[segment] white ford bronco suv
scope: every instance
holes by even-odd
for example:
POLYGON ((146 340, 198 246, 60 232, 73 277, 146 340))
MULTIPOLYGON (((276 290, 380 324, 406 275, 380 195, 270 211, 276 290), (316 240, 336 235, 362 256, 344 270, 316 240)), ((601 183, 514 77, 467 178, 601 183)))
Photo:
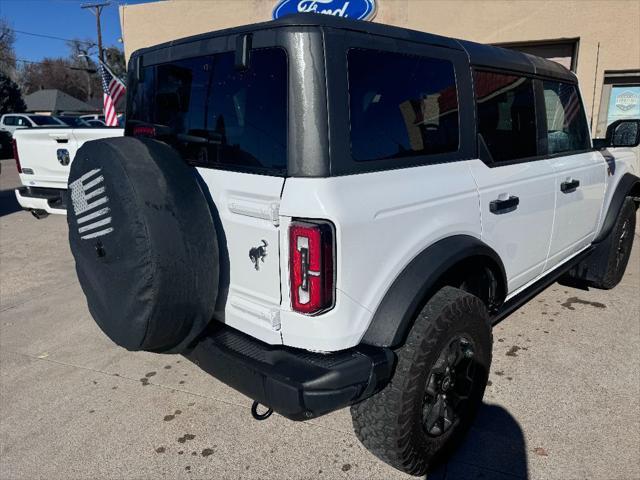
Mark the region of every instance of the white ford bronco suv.
POLYGON ((92 317, 112 340, 126 349, 185 355, 207 372, 255 400, 253 416, 265 418, 272 410, 294 420, 308 419, 351 405, 354 428, 362 443, 383 461, 410 474, 422 474, 442 460, 469 426, 484 393, 491 361, 493 325, 557 279, 584 288, 612 288, 620 281, 629 259, 640 192, 639 167, 631 149, 640 139, 639 121, 618 122, 594 148, 575 75, 554 62, 509 50, 383 25, 310 14, 195 36, 134 52, 129 64, 126 136, 84 143, 72 163, 69 181, 69 237, 77 271, 92 317))

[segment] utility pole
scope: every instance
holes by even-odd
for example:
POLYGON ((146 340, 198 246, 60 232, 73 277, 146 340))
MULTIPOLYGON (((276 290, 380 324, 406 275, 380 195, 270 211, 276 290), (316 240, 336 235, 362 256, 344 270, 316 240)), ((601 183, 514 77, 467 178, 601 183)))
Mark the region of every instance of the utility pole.
POLYGON ((100 3, 86 4, 81 5, 81 9, 90 9, 96 18, 97 33, 98 53, 99 59, 103 62, 105 61, 102 43, 101 24, 100 19, 101 13, 103 8, 111 4, 108 2, 104 2, 100 3))

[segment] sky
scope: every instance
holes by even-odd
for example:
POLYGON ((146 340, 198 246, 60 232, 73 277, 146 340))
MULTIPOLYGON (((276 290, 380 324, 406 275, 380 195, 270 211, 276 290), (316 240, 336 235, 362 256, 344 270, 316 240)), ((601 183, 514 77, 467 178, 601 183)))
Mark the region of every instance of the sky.
MULTIPOLYGON (((58 37, 65 39, 75 38, 97 40, 95 16, 89 10, 81 9, 80 5, 88 3, 104 3, 87 0, 0 0, 0 16, 8 21, 16 33, 15 51, 18 59, 33 61, 38 61, 45 57, 51 57, 68 56, 69 50, 64 40, 38 37, 21 32, 58 37)), ((109 6, 104 8, 101 18, 103 41, 103 46, 119 45, 122 49, 122 44, 117 41, 121 36, 118 8, 118 4, 126 4, 143 3, 150 0, 111 1, 109 6)))

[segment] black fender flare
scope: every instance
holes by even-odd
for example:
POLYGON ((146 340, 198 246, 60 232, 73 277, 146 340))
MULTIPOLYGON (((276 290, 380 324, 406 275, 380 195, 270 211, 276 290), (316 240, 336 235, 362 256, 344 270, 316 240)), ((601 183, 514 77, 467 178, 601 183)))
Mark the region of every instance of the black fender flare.
POLYGON ((506 294, 507 283, 504 266, 499 256, 494 250, 477 238, 467 235, 456 235, 439 240, 421 252, 408 264, 391 285, 375 312, 369 326, 362 339, 362 343, 385 347, 396 347, 404 341, 416 315, 428 296, 439 283, 445 273, 465 259, 484 257, 495 267, 498 282, 502 282, 500 296, 497 300, 501 304, 506 294))
POLYGON ((595 244, 599 243, 605 240, 611 231, 614 225, 626 197, 631 193, 634 188, 640 188, 640 178, 632 173, 625 173, 620 180, 617 185, 606 214, 604 221, 600 230, 593 242, 595 244))

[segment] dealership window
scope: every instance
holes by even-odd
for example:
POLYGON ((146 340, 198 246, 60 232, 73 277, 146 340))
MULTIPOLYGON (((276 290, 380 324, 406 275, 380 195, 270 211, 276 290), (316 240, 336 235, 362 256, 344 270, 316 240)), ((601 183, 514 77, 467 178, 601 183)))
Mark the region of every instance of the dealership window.
POLYGON ((478 131, 491 156, 491 160, 497 162, 505 162, 530 157, 537 155, 537 139, 533 80, 527 77, 490 72, 474 71, 475 94, 477 110, 478 131))
POLYGON ((570 39, 546 40, 534 42, 516 42, 496 44, 496 45, 551 60, 562 65, 575 73, 577 66, 579 39, 570 39))
POLYGON ((348 71, 350 106, 351 146, 353 158, 357 161, 370 161, 411 157, 457 151, 459 138, 457 91, 453 64, 447 60, 363 49, 351 49, 348 53, 348 71))
POLYGON ((604 75, 604 80, 601 94, 601 98, 595 134, 596 138, 605 138, 607 126, 617 120, 624 119, 640 119, 640 71, 636 70, 628 70, 626 71, 606 71, 604 75))
POLYGON ((554 81, 543 81, 543 88, 546 112, 548 149, 549 154, 590 149, 589 131, 584 111, 577 87, 570 84, 554 81))

